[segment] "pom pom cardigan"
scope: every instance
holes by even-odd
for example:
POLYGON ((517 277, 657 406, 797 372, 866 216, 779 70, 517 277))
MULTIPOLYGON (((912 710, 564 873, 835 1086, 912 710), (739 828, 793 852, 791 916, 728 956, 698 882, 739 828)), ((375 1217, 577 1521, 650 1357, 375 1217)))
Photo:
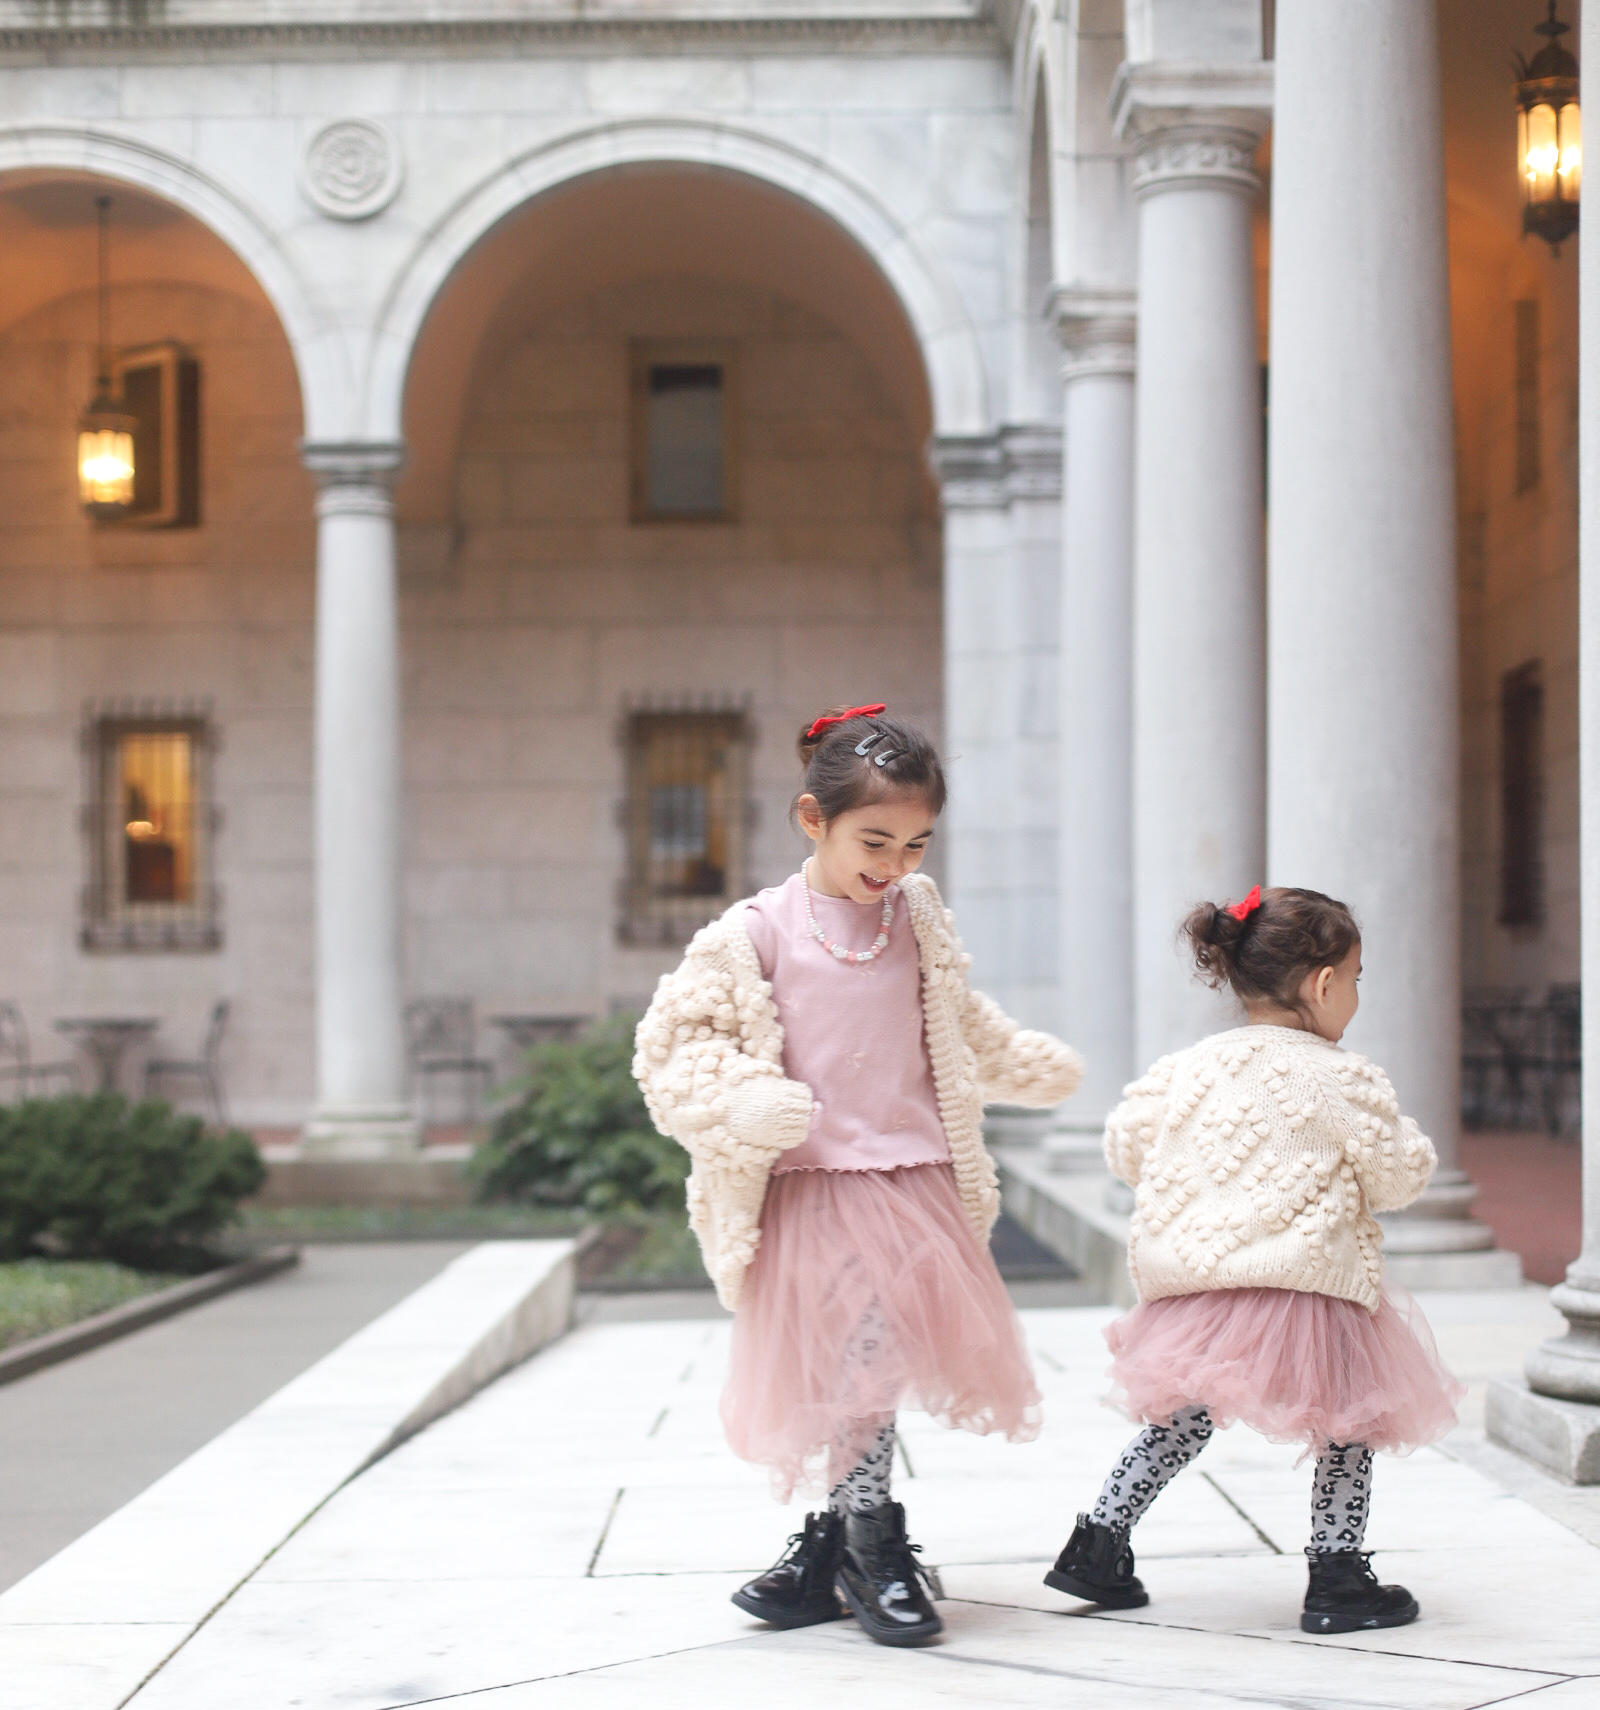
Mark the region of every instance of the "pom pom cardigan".
POLYGON ((1254 1024, 1217 1035, 1159 1061, 1130 1087, 1107 1121, 1104 1150, 1112 1171, 1136 1190, 1129 1246, 1129 1268, 1141 1300, 1235 1288, 1269 1287, 1334 1296, 1377 1309, 1382 1285, 1382 1232, 1372 1213, 1402 1208, 1421 1194, 1436 1166, 1435 1149, 1413 1119, 1401 1115, 1392 1085, 1378 1066, 1307 1031, 1254 1024))
MULTIPOLYGON (((813 1091, 783 1074, 783 1026, 743 919, 743 900, 696 934, 679 969, 663 978, 637 1031, 634 1071, 657 1129, 685 1146, 693 1161, 688 1188, 689 1218, 721 1302, 733 1309, 760 1241, 760 1216, 772 1164, 780 1153, 805 1140, 812 1114, 813 1091)), ((924 875, 910 875, 902 884, 920 958, 924 1031, 959 1196, 972 1229, 985 1243, 1001 1203, 996 1173, 980 1134, 985 1099, 1042 1108, 1055 1104, 1076 1090, 1083 1069, 1076 1053, 1050 1035, 1021 1028, 989 999, 968 986, 966 956, 935 885, 924 875)))

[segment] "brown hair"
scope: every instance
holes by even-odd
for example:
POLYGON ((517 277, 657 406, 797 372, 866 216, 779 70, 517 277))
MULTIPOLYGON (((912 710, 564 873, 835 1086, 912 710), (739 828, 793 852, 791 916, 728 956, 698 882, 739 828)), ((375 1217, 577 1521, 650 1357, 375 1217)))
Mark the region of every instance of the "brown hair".
POLYGON ((1224 905, 1201 903, 1187 915, 1179 931, 1187 940, 1203 980, 1215 989, 1227 984, 1243 1001, 1269 1001, 1299 1012, 1298 989, 1306 976, 1328 966, 1337 966, 1360 941, 1360 929, 1348 905, 1311 890, 1277 887, 1262 890, 1260 905, 1240 920, 1224 905))
MULTIPOLYGON (((846 812, 901 792, 922 794, 935 817, 943 810, 948 791, 938 750, 920 729, 903 721, 879 714, 857 716, 827 725, 813 736, 811 720, 799 735, 798 751, 805 773, 791 809, 791 818, 797 814, 800 797, 809 794, 816 799, 822 819, 827 822, 846 812)), ((830 709, 818 717, 836 718, 848 708, 830 709)))

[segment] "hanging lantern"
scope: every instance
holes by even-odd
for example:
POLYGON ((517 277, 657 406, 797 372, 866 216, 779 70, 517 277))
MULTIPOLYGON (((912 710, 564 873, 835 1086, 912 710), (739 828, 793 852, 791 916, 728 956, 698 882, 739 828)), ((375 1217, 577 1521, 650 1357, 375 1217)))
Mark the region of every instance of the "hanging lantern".
POLYGON ((1557 253, 1562 241, 1577 231, 1582 162, 1579 68, 1576 59, 1558 39, 1570 27, 1556 18, 1556 0, 1549 0, 1549 15, 1534 31, 1548 39, 1531 60, 1515 55, 1518 78, 1513 90, 1518 107, 1518 156, 1523 188, 1523 233, 1543 237, 1557 253))
POLYGON ((112 395, 108 330, 110 197, 97 197, 99 233, 98 338, 97 376, 93 400, 78 422, 78 458, 80 501, 87 514, 97 519, 114 519, 128 513, 134 502, 134 434, 136 423, 112 395))

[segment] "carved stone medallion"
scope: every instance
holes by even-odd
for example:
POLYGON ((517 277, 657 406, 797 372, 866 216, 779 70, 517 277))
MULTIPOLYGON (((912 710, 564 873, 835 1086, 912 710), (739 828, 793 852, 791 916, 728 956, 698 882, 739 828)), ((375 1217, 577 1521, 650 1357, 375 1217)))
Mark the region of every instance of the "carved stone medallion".
POLYGON ((309 141, 302 163, 302 185, 310 201, 328 217, 345 220, 360 220, 377 214, 391 202, 401 186, 403 167, 398 142, 386 127, 368 118, 345 118, 325 124, 309 141))

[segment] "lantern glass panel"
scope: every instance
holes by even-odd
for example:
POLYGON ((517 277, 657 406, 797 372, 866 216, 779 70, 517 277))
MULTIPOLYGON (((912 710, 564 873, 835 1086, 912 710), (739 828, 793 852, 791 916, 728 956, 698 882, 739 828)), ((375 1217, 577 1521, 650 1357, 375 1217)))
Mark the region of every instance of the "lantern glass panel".
POLYGON ((109 429, 84 429, 79 436, 80 501, 86 505, 129 506, 133 502, 134 484, 134 456, 132 435, 128 432, 109 429))
POLYGON ((1558 198, 1557 171, 1559 160, 1557 116, 1555 109, 1547 103, 1541 102, 1528 110, 1526 122, 1526 139, 1523 155, 1523 168, 1529 199, 1535 202, 1545 202, 1558 198))
POLYGON ((1559 131, 1560 153, 1559 169, 1563 199, 1570 202, 1578 201, 1581 188, 1582 162, 1581 108, 1577 101, 1570 101, 1562 107, 1559 117, 1559 131))

